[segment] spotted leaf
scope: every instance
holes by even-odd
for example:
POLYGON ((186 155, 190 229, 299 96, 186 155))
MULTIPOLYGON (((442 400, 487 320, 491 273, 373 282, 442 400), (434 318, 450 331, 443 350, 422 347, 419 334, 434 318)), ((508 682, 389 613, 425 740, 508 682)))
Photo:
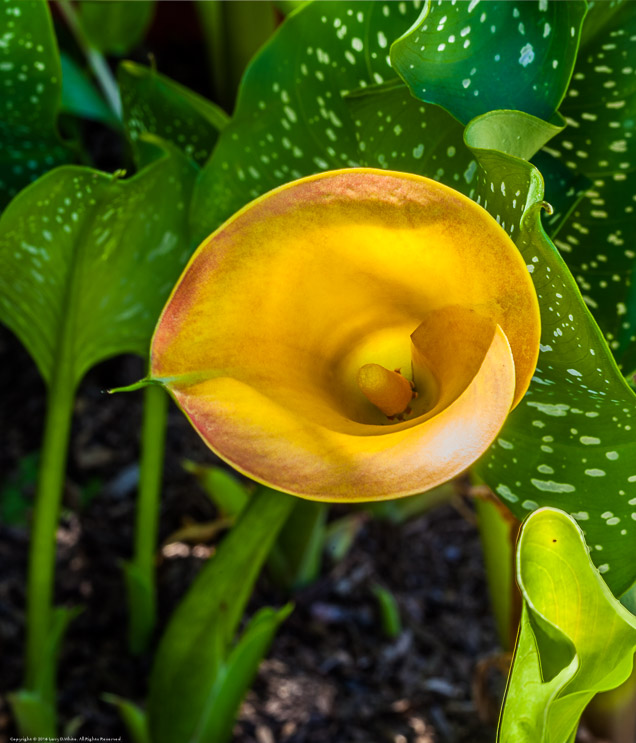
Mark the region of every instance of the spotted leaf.
POLYGON ((43 0, 28 2, 21 0, 0 0, 0 69, 2 81, 2 94, 0 98, 0 140, 3 146, 0 150, 0 209, 23 187, 51 168, 69 160, 69 153, 58 137, 56 123, 60 103, 62 79, 59 56, 47 3, 43 0))
POLYGON ((154 70, 127 60, 119 65, 118 76, 122 100, 124 125, 138 166, 145 163, 144 148, 140 147, 140 134, 149 133, 171 142, 198 165, 202 165, 209 157, 221 131, 229 121, 229 117, 216 105, 154 70))
POLYGON ((15 197, 0 219, 0 260, 5 268, 0 276, 0 320, 15 332, 35 360, 44 378, 49 382, 56 367, 62 364, 76 383, 90 366, 112 355, 125 352, 145 354, 157 315, 189 252, 185 207, 192 187, 194 169, 182 156, 167 154, 130 180, 120 181, 107 174, 83 167, 65 166, 42 177, 15 197))
POLYGON ((636 298, 632 284, 636 254, 632 241, 636 223, 636 49, 636 6, 632 3, 617 4, 608 3, 592 9, 591 28, 586 35, 567 96, 561 110, 570 126, 549 144, 547 150, 571 171, 586 174, 592 182, 584 197, 560 232, 556 242, 576 278, 584 297, 604 332, 617 359, 628 373, 636 369, 636 298))
POLYGON ((523 597, 523 610, 518 640, 498 736, 499 743, 554 743, 573 740, 581 713, 596 693, 616 688, 631 675, 636 644, 636 618, 615 599, 591 562, 583 535, 575 522, 564 513, 555 509, 541 509, 532 515, 523 526, 517 551, 517 578, 523 597))
POLYGON ((542 335, 539 359, 534 379, 523 401, 509 417, 496 442, 478 466, 483 477, 520 519, 543 504, 559 508, 577 518, 592 549, 592 558, 610 586, 618 595, 630 587, 636 577, 632 558, 636 536, 636 446, 632 429, 636 415, 635 398, 619 371, 595 321, 585 305, 574 280, 541 224, 540 213, 544 196, 543 180, 535 167, 517 155, 491 149, 492 135, 487 131, 494 113, 474 120, 464 135, 479 164, 475 199, 490 210, 508 230, 524 256, 536 288, 541 308, 542 335))
POLYGON ((248 201, 285 182, 321 171, 357 165, 357 146, 344 95, 363 86, 395 77, 388 64, 389 44, 413 22, 420 2, 321 2, 308 5, 289 17, 249 66, 242 83, 235 114, 231 123, 222 133, 217 147, 198 180, 193 208, 194 231, 201 240, 248 201))
MULTIPOLYGON (((406 86, 398 81, 392 81, 382 85, 370 86, 347 95, 359 145, 358 158, 362 165, 408 171, 438 180, 472 197, 476 194, 477 161, 463 139, 464 128, 441 106, 425 104, 411 96, 406 86)), ((514 150, 519 157, 531 157, 539 147, 563 130, 565 122, 556 115, 551 124, 522 113, 501 115, 492 111, 487 129, 492 147, 511 145, 521 149, 514 150)), ((540 156, 542 173, 548 174, 547 197, 554 209, 547 221, 551 232, 557 230, 582 193, 581 182, 555 158, 541 151, 535 157, 540 156)), ((516 206, 519 199, 512 195, 516 206)))
POLYGON ((352 93, 346 98, 354 124, 359 148, 358 159, 362 165, 410 172, 431 177, 469 195, 476 168, 476 162, 463 140, 463 128, 449 113, 439 106, 423 103, 412 96, 406 86, 400 81, 392 81, 382 85, 368 86, 352 93))
POLYGON ((392 65, 419 99, 445 107, 464 124, 477 115, 496 109, 516 109, 547 119, 554 113, 565 92, 576 56, 582 20, 586 11, 586 3, 580 0, 565 2, 543 0, 520 2, 482 2, 478 0, 467 2, 427 3, 420 17, 411 29, 392 45, 391 52, 392 65))

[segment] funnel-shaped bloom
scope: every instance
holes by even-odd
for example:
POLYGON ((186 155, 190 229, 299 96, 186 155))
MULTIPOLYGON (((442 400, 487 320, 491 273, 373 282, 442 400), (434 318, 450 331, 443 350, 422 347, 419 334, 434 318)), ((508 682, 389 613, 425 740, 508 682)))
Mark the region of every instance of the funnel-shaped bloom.
POLYGON ((280 490, 323 500, 373 500, 422 492, 458 474, 477 459, 493 441, 510 410, 525 393, 535 366, 539 341, 539 309, 527 268, 512 241, 486 211, 454 190, 419 176, 356 168, 312 176, 274 190, 245 207, 204 242, 190 261, 161 316, 151 347, 151 376, 163 382, 209 447, 241 472, 280 490))

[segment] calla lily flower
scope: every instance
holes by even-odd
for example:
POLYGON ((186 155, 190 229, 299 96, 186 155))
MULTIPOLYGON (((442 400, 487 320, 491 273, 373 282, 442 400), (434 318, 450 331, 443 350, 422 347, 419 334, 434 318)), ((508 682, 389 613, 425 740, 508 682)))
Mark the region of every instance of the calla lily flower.
POLYGON ((312 499, 330 501, 376 500, 424 492, 463 471, 485 452, 528 387, 538 356, 540 322, 537 298, 524 261, 510 238, 484 209, 456 191, 418 175, 368 169, 351 169, 324 173, 295 181, 258 198, 232 217, 199 247, 179 280, 159 320, 151 348, 151 377, 164 384, 208 446, 237 470, 271 487, 312 499))

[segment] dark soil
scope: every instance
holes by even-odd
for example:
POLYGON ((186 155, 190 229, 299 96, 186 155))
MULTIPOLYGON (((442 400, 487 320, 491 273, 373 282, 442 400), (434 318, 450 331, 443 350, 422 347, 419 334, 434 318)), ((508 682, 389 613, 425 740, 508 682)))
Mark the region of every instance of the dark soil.
MULTIPOLYGON (((465 500, 459 505, 445 505, 399 526, 372 518, 366 521, 346 559, 335 565, 326 562, 320 580, 293 595, 295 610, 281 628, 239 715, 235 743, 368 743, 493 742, 494 727, 478 718, 489 711, 481 700, 479 711, 470 693, 477 664, 498 650, 487 594, 478 536, 465 500), (399 605, 404 629, 395 639, 383 635, 378 605, 371 589, 377 582, 392 591, 399 605)), ((107 396, 101 390, 138 379, 143 371, 140 360, 126 357, 103 364, 92 371, 80 388, 76 405, 64 509, 58 534, 57 603, 86 608, 69 629, 60 659, 59 700, 62 732, 71 735, 127 736, 113 708, 101 698, 106 691, 143 703, 152 654, 133 660, 126 649, 126 609, 119 560, 130 557, 134 519, 141 393, 107 396)), ((0 422, 6 438, 0 454, 3 481, 15 473, 21 458, 38 448, 44 407, 44 386, 24 350, 9 332, 0 330, 2 400, 0 422)), ((28 532, 25 525, 0 525, 0 695, 20 687, 28 532)), ((215 517, 214 507, 192 476, 180 467, 183 457, 211 463, 212 457, 176 407, 170 413, 160 536, 162 541, 189 519, 207 522, 215 517)), ((210 552, 210 546, 177 544, 158 554, 160 630, 210 552)), ((263 574, 248 611, 264 605, 281 605, 288 600, 263 574)), ((0 740, 15 733, 5 697, 0 703, 0 740)), ((494 693, 502 690, 502 676, 494 674, 494 693)))

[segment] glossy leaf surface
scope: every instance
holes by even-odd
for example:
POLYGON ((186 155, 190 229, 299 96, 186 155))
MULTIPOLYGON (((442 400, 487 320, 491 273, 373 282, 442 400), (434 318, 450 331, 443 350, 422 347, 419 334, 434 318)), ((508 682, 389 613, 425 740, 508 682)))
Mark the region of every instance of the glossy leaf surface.
POLYGON ((68 369, 76 383, 87 369, 99 361, 122 352, 145 353, 158 312, 190 250, 185 209, 194 177, 191 165, 178 155, 165 155, 139 174, 125 182, 89 168, 69 166, 49 173, 20 193, 0 219, 0 258, 5 268, 0 277, 0 319, 18 336, 32 356, 44 378, 48 381, 58 360, 59 340, 64 333, 72 338, 68 369))
POLYGON ((58 137, 56 126, 62 83, 59 57, 48 6, 45 0, 0 0, 0 70, 2 77, 2 94, 0 98, 0 138, 2 145, 0 152, 0 210, 22 188, 37 178, 41 173, 69 160, 69 153, 58 137))
POLYGON ((483 2, 472 0, 468 2, 446 3, 428 3, 414 26, 391 47, 393 66, 418 99, 443 106, 464 124, 476 116, 495 109, 515 109, 547 120, 555 112, 568 84, 577 51, 581 24, 587 7, 583 0, 560 2, 544 0, 529 0, 525 2, 483 2))
POLYGON ((170 142, 198 165, 202 165, 209 157, 221 131, 229 121, 229 117, 216 105, 154 70, 127 60, 119 65, 118 74, 123 110, 123 121, 138 165, 146 162, 143 148, 139 148, 139 137, 145 133, 150 133, 170 142))
POLYGON ((279 530, 291 511, 294 501, 291 497, 262 488, 253 498, 214 556, 202 570, 173 615, 159 645, 150 681, 148 712, 152 740, 156 743, 171 743, 177 739, 205 743, 215 739, 205 734, 216 725, 218 730, 226 728, 251 680, 260 655, 265 651, 277 623, 285 614, 266 610, 266 614, 255 617, 239 644, 232 650, 232 642, 255 581, 279 530))
POLYGON ((358 158, 364 166, 395 169, 426 176, 447 184, 467 195, 471 195, 476 167, 474 157, 463 141, 463 126, 440 106, 422 103, 413 97, 407 87, 400 81, 392 81, 382 85, 369 86, 348 95, 346 99, 354 125, 360 153, 358 158))
POLYGON ((499 743, 561 743, 572 739, 582 711, 595 693, 615 688, 630 676, 636 646, 636 619, 613 596, 590 559, 582 532, 570 517, 556 509, 541 509, 530 516, 523 526, 517 552, 517 578, 524 600, 522 621, 498 737, 499 743))

